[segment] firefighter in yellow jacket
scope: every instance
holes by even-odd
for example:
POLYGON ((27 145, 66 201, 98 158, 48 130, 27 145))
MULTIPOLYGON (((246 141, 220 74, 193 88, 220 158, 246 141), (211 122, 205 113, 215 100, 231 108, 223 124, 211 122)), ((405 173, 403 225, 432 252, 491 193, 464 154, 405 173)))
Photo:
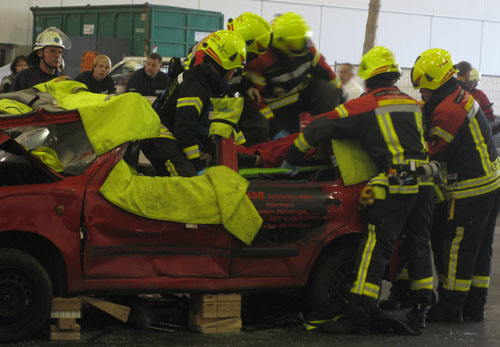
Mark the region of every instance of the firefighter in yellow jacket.
POLYGON ((425 315, 431 298, 433 282, 429 239, 432 214, 434 190, 432 181, 422 179, 419 168, 428 162, 427 148, 423 135, 422 113, 420 103, 399 90, 394 84, 400 76, 400 68, 393 53, 385 47, 374 47, 362 57, 359 74, 365 81, 367 90, 365 94, 315 118, 298 137, 287 153, 283 167, 295 171, 304 153, 321 142, 333 139, 349 138, 359 140, 376 167, 378 174, 371 179, 368 187, 375 192, 374 199, 365 199, 368 204, 364 212, 366 228, 357 256, 355 281, 350 291, 348 303, 340 320, 325 323, 324 330, 337 334, 369 332, 375 316, 381 312, 376 307, 383 275, 392 254, 395 241, 404 228, 408 244, 409 272, 412 279, 411 296, 413 307, 408 316, 417 329, 425 324, 425 315))

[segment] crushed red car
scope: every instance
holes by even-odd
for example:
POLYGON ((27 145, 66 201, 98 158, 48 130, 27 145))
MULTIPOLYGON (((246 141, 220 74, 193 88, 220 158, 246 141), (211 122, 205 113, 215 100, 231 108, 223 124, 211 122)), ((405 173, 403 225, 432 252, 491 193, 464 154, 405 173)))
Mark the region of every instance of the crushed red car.
MULTIPOLYGON (((336 169, 331 167, 305 173, 293 178, 265 174, 251 178, 247 194, 263 219, 263 225, 250 246, 244 244, 219 225, 194 225, 150 219, 135 215, 113 205, 98 192, 112 169, 122 158, 140 172, 147 174, 148 168, 138 162, 137 145, 126 143, 98 157, 94 152, 77 111, 51 113, 40 110, 29 114, 17 115, 0 115, 0 342, 14 341, 31 335, 38 331, 49 317, 52 297, 97 294, 220 292, 296 288, 304 288, 310 306, 330 304, 341 306, 352 278, 353 263, 362 228, 358 213, 358 196, 361 185, 345 187, 336 169), (61 170, 55 170, 32 151, 42 147, 56 152, 62 164, 61 170)), ((234 142, 220 138, 218 142, 218 163, 237 170, 237 160, 234 142)))

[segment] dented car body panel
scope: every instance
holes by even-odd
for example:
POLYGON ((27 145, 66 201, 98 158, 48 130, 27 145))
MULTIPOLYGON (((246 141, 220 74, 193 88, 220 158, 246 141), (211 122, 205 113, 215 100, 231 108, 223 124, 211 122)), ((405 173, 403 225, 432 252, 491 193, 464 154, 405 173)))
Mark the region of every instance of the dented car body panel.
MULTIPOLYGON (((98 157, 89 152, 87 145, 77 145, 71 153, 77 152, 74 157, 68 157, 64 149, 83 139, 78 113, 73 111, 51 115, 42 111, 27 116, 0 118, 0 173, 6 174, 0 183, 0 240, 11 247, 16 247, 14 234, 37 235, 37 238, 25 237, 27 243, 42 239, 53 246, 61 255, 66 294, 83 293, 222 291, 298 287, 306 285, 317 260, 321 254, 338 240, 354 236, 353 240, 359 240, 362 227, 358 214, 358 197, 360 186, 344 187, 340 178, 327 181, 251 180, 247 195, 256 207, 264 222, 253 243, 247 247, 219 225, 197 225, 155 220, 134 215, 111 204, 99 193, 99 189, 115 164, 127 155, 128 143, 98 157), (41 145, 58 148, 66 171, 56 172, 30 153, 32 149, 19 142, 25 128, 43 137, 34 147, 41 145), (70 126, 71 135, 58 127, 70 126), (23 177, 24 168, 28 168, 29 175, 23 177), (4 166, 10 159, 12 167, 4 166), (17 168, 20 173, 14 173, 11 168, 17 168)), ((234 149, 220 141, 221 151, 219 164, 234 167, 236 160, 234 149)), ((39 248, 35 257, 44 257, 44 250, 39 248)))

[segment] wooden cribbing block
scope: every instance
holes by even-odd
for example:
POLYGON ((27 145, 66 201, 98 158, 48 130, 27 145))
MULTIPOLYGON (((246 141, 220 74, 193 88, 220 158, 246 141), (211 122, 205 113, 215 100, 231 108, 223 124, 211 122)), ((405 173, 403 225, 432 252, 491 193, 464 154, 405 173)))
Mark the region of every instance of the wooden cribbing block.
POLYGON ((130 307, 117 304, 107 301, 93 297, 89 297, 85 296, 87 297, 83 297, 83 300, 89 304, 105 312, 121 321, 127 323, 129 315, 131 310, 130 307))
POLYGON ((51 317, 54 324, 50 324, 47 335, 51 340, 80 340, 80 326, 77 324, 76 319, 81 317, 81 301, 79 297, 73 298, 53 298, 52 305, 51 317))
POLYGON ((189 321, 189 325, 191 329, 202 333, 220 333, 239 332, 241 328, 241 294, 190 294, 189 321))
POLYGON ((81 318, 81 301, 79 297, 74 298, 54 298, 52 301, 52 305, 51 318, 81 318))

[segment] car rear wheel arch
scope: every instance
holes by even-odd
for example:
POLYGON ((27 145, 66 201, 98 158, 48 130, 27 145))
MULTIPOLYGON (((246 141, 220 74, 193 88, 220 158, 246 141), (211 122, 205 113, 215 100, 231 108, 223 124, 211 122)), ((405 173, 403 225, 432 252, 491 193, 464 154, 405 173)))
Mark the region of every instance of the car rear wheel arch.
POLYGON ((43 266, 32 256, 16 249, 4 248, 0 248, 0 343, 15 341, 29 337, 38 332, 49 318, 52 302, 52 285, 48 274, 43 266))

